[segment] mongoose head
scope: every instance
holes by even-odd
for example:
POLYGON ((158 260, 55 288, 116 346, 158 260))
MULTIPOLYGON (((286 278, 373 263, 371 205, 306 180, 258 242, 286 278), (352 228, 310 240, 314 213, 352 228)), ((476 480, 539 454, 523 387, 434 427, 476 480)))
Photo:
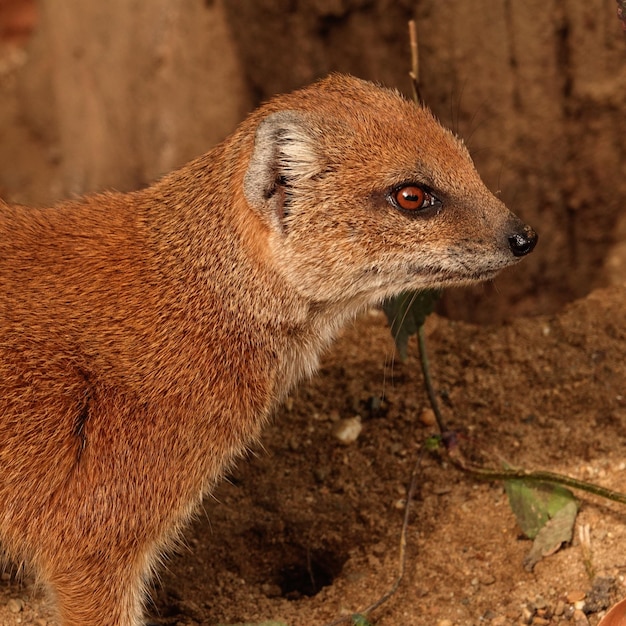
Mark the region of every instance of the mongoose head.
POLYGON ((407 100, 397 93, 351 77, 334 75, 303 90, 277 98, 260 109, 252 153, 244 178, 244 193, 248 203, 269 224, 269 249, 278 269, 297 292, 317 303, 350 299, 373 302, 404 291, 467 283, 493 278, 498 271, 514 263, 533 249, 538 236, 518 219, 483 184, 462 141, 440 125, 429 111, 407 100))

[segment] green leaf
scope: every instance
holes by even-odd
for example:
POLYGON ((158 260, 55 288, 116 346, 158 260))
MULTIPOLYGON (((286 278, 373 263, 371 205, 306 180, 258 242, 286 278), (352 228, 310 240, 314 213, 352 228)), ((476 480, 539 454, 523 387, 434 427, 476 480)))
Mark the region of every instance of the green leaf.
POLYGON ((510 479, 504 484, 511 508, 523 533, 530 539, 534 539, 543 526, 561 509, 570 502, 577 502, 572 492, 562 486, 521 479, 510 479))
POLYGON ((353 614, 351 617, 353 626, 372 626, 372 625, 363 614, 353 614))
POLYGON ((534 540, 532 548, 524 561, 525 568, 531 572, 536 563, 544 557, 557 551, 563 543, 569 543, 572 537, 573 529, 578 509, 578 503, 572 492, 562 486, 548 483, 542 483, 520 479, 505 480, 505 488, 511 508, 515 515, 519 526, 527 537, 534 540))
POLYGON ((442 441, 442 437, 439 435, 434 435, 427 438, 424 443, 425 449, 430 452, 434 452, 442 449, 443 445, 442 441))
POLYGON ((383 309, 385 313, 401 359, 406 361, 408 354, 407 346, 410 336, 417 333, 419 329, 424 323, 426 318, 433 311, 441 292, 437 290, 425 290, 418 292, 406 292, 383 303, 383 309))

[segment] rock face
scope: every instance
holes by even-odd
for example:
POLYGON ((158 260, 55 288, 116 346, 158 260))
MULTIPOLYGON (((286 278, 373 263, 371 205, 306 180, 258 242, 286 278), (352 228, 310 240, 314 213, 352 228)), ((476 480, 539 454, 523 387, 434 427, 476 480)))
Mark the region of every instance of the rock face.
POLYGON ((196 156, 224 138, 252 106, 221 3, 184 2, 164 0, 148 3, 129 3, 121 0, 105 3, 70 0, 60 7, 54 2, 41 2, 40 26, 36 30, 30 61, 22 81, 28 121, 45 137, 55 141, 61 161, 61 175, 64 193, 77 193, 110 187, 127 190, 147 182, 196 156))

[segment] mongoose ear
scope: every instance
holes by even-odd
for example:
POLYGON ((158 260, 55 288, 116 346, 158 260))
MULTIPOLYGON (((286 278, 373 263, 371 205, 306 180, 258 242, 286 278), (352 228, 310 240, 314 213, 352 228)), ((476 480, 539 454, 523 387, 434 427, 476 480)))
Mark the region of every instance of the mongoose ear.
POLYGON ((288 215, 292 192, 295 185, 316 175, 320 168, 320 159, 316 152, 312 136, 313 123, 305 113, 287 110, 273 113, 264 118, 257 127, 253 151, 244 178, 244 193, 250 205, 262 211, 274 226, 284 230, 284 218, 288 215))

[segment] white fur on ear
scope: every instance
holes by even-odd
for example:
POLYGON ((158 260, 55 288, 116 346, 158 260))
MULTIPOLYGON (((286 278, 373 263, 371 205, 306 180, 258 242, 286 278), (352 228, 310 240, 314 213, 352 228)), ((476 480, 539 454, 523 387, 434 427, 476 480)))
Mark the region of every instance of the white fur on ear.
POLYGON ((286 193, 300 182, 311 178, 320 172, 320 159, 315 149, 313 135, 313 126, 306 114, 295 111, 279 111, 269 115, 261 121, 257 128, 253 150, 244 179, 244 193, 250 205, 264 210, 271 209, 270 219, 279 226, 285 211, 286 193))

